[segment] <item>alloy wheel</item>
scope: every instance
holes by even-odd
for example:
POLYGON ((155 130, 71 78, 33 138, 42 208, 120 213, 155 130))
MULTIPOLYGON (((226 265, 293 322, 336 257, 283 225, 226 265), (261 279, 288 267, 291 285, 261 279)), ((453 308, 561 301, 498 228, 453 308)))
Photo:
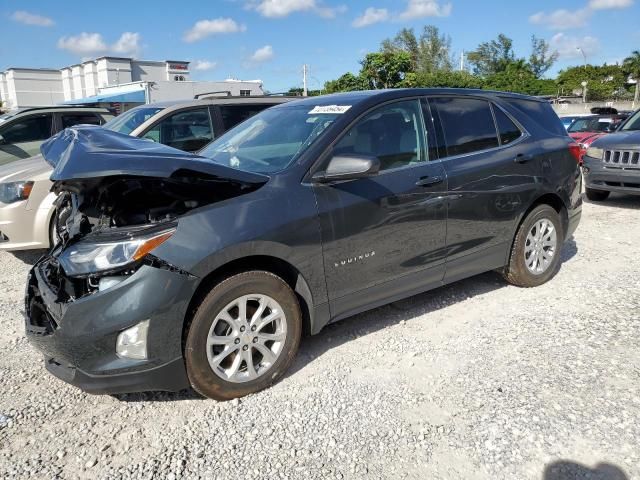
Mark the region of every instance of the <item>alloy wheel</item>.
POLYGON ((549 219, 543 218, 535 222, 530 229, 527 235, 524 251, 525 263, 528 270, 535 275, 543 274, 550 266, 557 249, 557 233, 553 223, 549 219))

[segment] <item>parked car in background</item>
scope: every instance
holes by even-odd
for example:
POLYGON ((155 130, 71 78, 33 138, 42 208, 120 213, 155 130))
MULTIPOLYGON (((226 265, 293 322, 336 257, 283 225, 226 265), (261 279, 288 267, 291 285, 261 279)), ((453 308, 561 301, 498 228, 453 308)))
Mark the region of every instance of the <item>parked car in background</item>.
POLYGON ((576 120, 582 118, 592 116, 592 114, 588 113, 589 114, 584 114, 564 115, 560 116, 560 119, 565 129, 568 129, 571 124, 576 120))
POLYGON ((229 131, 194 156, 98 128, 80 127, 63 132, 43 146, 44 157, 55 167, 51 177, 57 192, 59 245, 35 264, 28 278, 25 329, 30 342, 44 353, 46 368, 57 377, 92 393, 195 389, 207 397, 226 400, 264 389, 283 376, 295 357, 302 332, 318 333, 325 325, 375 307, 480 273, 500 269, 509 283, 529 288, 548 282, 559 270, 562 246, 578 226, 581 214, 581 183, 577 148, 547 102, 522 95, 474 90, 436 89, 393 89, 314 97, 267 109, 229 131))
POLYGON ((104 108, 97 108, 77 106, 55 106, 53 107, 37 107, 25 108, 13 111, 0 115, 0 166, 4 165, 17 160, 28 158, 39 153, 39 148, 43 141, 65 128, 79 124, 85 124, 102 125, 114 117, 110 111, 104 108))
POLYGON ((586 196, 593 201, 603 201, 607 199, 611 192, 615 192, 640 195, 640 110, 638 110, 619 126, 615 132, 595 140, 587 150, 584 156, 583 174, 584 173, 586 196))
POLYGON ((615 131, 629 115, 615 114, 613 115, 597 115, 576 119, 567 130, 569 135, 581 146, 581 155, 582 157, 593 141, 602 136, 615 131))
MULTIPOLYGON (((292 100, 297 97, 222 97, 209 99, 156 103, 137 107, 125 112, 103 125, 104 129, 150 140, 189 152, 195 152, 232 127, 266 108, 292 100)), ((0 250, 17 250, 47 248, 56 241, 54 226, 52 222, 56 194, 51 192, 51 166, 39 155, 32 158, 15 162, 0 169, 0 250)))

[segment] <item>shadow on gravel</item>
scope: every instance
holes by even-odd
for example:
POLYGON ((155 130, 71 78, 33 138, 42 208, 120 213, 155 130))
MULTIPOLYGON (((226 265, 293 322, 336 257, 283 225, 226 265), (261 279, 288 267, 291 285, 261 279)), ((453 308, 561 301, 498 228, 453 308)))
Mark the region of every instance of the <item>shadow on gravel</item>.
POLYGON ((577 463, 569 461, 561 460, 548 465, 545 469, 544 473, 543 480, 576 480, 580 479, 603 480, 629 480, 628 477, 622 469, 614 465, 606 463, 599 463, 593 469, 577 463))
POLYGON ((46 250, 40 249, 38 250, 31 250, 10 252, 13 256, 24 263, 28 265, 32 265, 36 263, 36 261, 46 253, 46 250))
MULTIPOLYGON (((285 378, 296 373, 321 355, 332 349, 359 337, 373 333, 404 321, 409 322, 416 318, 439 310, 455 304, 463 300, 494 291, 509 286, 498 272, 489 272, 469 278, 405 299, 354 316, 328 325, 318 335, 303 338, 297 357, 292 366, 285 375, 285 378)), ((564 244, 561 254, 561 261, 566 262, 575 256, 579 250, 573 237, 564 244)))
POLYGON ((177 392, 165 392, 159 391, 139 393, 122 394, 110 395, 114 398, 122 402, 129 402, 133 403, 142 402, 171 402, 189 400, 205 400, 205 397, 203 397, 194 390, 188 389, 177 392))
POLYGON ((634 210, 640 210, 640 196, 636 195, 629 195, 612 193, 608 199, 604 201, 591 201, 587 199, 585 194, 583 194, 583 198, 585 202, 594 205, 606 206, 611 207, 618 208, 622 208, 634 210))

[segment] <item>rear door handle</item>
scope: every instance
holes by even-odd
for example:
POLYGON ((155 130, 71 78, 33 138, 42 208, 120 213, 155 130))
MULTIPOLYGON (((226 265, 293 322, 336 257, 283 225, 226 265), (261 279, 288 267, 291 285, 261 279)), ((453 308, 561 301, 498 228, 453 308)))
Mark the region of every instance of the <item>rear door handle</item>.
POLYGON ((515 156, 514 162, 517 163, 522 164, 531 161, 535 157, 531 154, 519 154, 515 156))
POLYGON ((435 185, 443 182, 443 177, 439 176, 424 176, 426 177, 422 177, 416 182, 416 186, 420 186, 425 187, 435 185))

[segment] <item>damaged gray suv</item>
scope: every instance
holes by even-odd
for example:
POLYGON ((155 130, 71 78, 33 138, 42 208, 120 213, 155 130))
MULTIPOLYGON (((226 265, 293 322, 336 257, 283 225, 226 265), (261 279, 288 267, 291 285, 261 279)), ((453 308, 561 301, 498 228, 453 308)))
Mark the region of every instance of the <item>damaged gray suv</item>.
POLYGON ((511 284, 532 288, 551 279, 559 269, 561 247, 577 227, 581 216, 580 148, 570 138, 547 102, 519 95, 482 91, 413 89, 354 93, 305 99, 273 107, 238 125, 196 155, 94 127, 79 127, 66 130, 42 146, 43 155, 53 166, 54 191, 58 194, 56 228, 61 242, 34 265, 29 275, 26 298, 26 330, 29 340, 44 353, 46 369, 61 379, 94 394, 160 390, 177 391, 191 386, 207 397, 223 400, 242 396, 268 387, 285 373, 295 356, 302 334, 316 334, 326 325, 362 311, 483 272, 499 269, 511 284))

